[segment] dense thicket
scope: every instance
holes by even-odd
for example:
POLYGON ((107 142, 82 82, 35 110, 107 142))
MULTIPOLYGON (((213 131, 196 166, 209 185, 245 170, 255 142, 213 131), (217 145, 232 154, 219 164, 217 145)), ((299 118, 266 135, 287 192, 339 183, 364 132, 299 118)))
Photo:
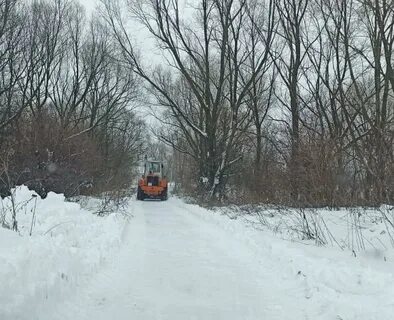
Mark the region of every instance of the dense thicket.
POLYGON ((394 82, 393 59, 394 32, 394 5, 392 1, 367 0, 195 0, 192 5, 174 0, 136 0, 127 2, 131 16, 123 15, 115 1, 106 1, 107 21, 123 51, 125 59, 133 66, 136 73, 144 79, 154 103, 164 107, 160 139, 174 148, 175 179, 188 191, 208 194, 212 197, 304 205, 331 205, 376 204, 394 201, 394 82), (138 57, 124 22, 134 18, 138 20, 152 35, 165 58, 161 66, 149 69, 138 57))
POLYGON ((23 183, 44 195, 50 190, 72 195, 82 192, 96 192, 129 185, 132 168, 141 150, 145 126, 133 110, 134 102, 137 97, 138 83, 129 66, 119 59, 120 54, 107 27, 95 16, 87 20, 82 5, 75 1, 63 0, 37 0, 33 1, 11 0, 0 0, 0 183, 2 195, 7 194, 12 186, 23 183))

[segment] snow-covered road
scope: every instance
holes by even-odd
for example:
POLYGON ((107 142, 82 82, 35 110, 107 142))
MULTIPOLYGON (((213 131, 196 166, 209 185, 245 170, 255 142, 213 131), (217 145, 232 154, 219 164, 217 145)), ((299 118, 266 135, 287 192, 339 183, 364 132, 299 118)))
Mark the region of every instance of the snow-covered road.
MULTIPOLYGON (((255 255, 246 245, 235 240, 231 234, 179 207, 177 199, 171 199, 167 202, 146 201, 142 202, 132 202, 132 210, 134 217, 126 228, 124 235, 124 245, 118 258, 110 263, 87 288, 79 290, 74 298, 67 301, 56 313, 58 319, 82 320, 89 319, 123 319, 127 320, 160 319, 184 320, 189 319, 303 319, 303 311, 297 299, 299 288, 288 286, 268 263, 255 255), (292 297, 293 303, 284 309, 281 300, 283 292, 292 297)), ((54 314, 47 317, 54 320, 54 314)))
MULTIPOLYGON (((124 229, 122 251, 97 274, 89 284, 77 290, 75 296, 67 298, 51 312, 42 315, 39 320, 85 320, 89 319, 102 320, 138 320, 151 319, 175 320, 202 319, 206 320, 271 319, 386 319, 384 311, 393 308, 392 301, 382 301, 381 306, 373 305, 379 297, 367 291, 364 296, 358 296, 357 291, 342 292, 334 286, 330 287, 324 284, 327 271, 324 266, 321 271, 322 283, 308 283, 306 275, 285 264, 293 259, 291 250, 284 253, 289 255, 278 259, 284 252, 277 252, 276 258, 261 252, 272 253, 272 247, 270 243, 261 244, 264 248, 260 253, 250 242, 242 240, 242 234, 235 235, 228 229, 220 227, 212 217, 204 217, 197 212, 193 212, 194 206, 190 206, 177 199, 171 199, 166 202, 147 201, 143 202, 132 201, 130 209, 133 217, 124 229)), ((341 279, 330 279, 334 282, 341 279)))

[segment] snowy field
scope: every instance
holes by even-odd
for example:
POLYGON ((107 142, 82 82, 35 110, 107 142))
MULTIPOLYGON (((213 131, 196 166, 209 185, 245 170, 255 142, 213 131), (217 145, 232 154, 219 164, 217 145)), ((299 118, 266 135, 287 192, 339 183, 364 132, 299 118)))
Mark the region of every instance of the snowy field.
MULTIPOLYGON (((137 202, 131 198, 126 209, 132 218, 127 220, 119 212, 102 218, 92 213, 94 205, 81 207, 77 204, 64 201, 63 196, 51 193, 46 200, 31 197, 32 193, 23 187, 15 196, 19 205, 19 234, 0 227, 0 319, 30 320, 145 319, 185 320, 190 319, 279 319, 325 319, 390 320, 394 311, 394 258, 390 225, 379 210, 344 210, 332 211, 323 209, 306 211, 261 207, 229 207, 210 210, 173 198, 166 202, 154 201, 137 202), (307 239, 303 224, 309 222, 314 238, 307 239), (30 237, 32 212, 36 212, 36 220, 30 237)), ((7 198, 2 203, 4 213, 11 205, 7 198)), ((394 210, 382 208, 389 219, 394 210)))

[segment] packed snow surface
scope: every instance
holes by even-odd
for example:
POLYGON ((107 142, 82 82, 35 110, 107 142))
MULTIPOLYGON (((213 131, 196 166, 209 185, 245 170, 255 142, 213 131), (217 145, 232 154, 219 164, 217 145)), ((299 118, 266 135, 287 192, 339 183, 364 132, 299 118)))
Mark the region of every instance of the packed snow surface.
POLYGON ((58 242, 43 235, 41 244, 46 251, 41 258, 31 254, 40 252, 35 245, 31 248, 36 241, 21 238, 10 231, 1 231, 0 236, 23 243, 14 245, 24 252, 13 255, 3 253, 13 249, 1 248, 1 282, 6 281, 6 287, 1 287, 1 312, 8 308, 6 315, 0 313, 0 319, 59 320, 111 319, 126 320, 163 319, 167 320, 210 319, 267 319, 335 319, 380 320, 391 319, 394 311, 394 265, 390 258, 379 256, 354 256, 351 251, 328 246, 323 247, 281 239, 270 231, 261 231, 242 221, 171 198, 168 202, 152 201, 130 201, 128 210, 132 217, 125 225, 123 235, 119 238, 120 233, 114 232, 114 239, 121 241, 120 249, 112 252, 110 246, 116 243, 102 241, 108 245, 106 253, 98 249, 100 245, 94 240, 90 247, 83 242, 77 247, 86 252, 77 257, 86 259, 89 250, 96 251, 91 256, 95 262, 99 252, 107 260, 95 273, 87 275, 84 266, 89 263, 78 261, 70 251, 70 237, 75 238, 79 232, 87 232, 81 238, 101 239, 98 233, 106 234, 106 230, 118 230, 116 226, 106 227, 102 223, 114 223, 111 219, 96 221, 97 217, 90 217, 92 224, 87 231, 83 228, 62 235, 58 242), (61 273, 75 275, 75 284, 64 279, 63 286, 74 287, 73 291, 58 291, 54 297, 44 288, 54 282, 61 273), (43 273, 41 278, 31 275, 32 265, 43 263, 43 273), (42 283, 34 292, 26 294, 31 290, 28 283, 32 278, 42 283), (52 245, 55 250, 65 250, 64 255, 47 251, 52 245), (10 302, 16 309, 13 317, 11 312, 10 302), (8 267, 3 272, 3 263, 8 267))

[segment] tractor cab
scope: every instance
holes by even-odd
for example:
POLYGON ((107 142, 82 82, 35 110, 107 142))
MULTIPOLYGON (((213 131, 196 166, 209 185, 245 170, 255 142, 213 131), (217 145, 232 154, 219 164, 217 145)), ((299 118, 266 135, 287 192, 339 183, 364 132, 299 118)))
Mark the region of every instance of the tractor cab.
POLYGON ((157 176, 161 177, 163 174, 163 163, 159 161, 146 161, 144 167, 144 175, 148 175, 157 176))
POLYGON ((154 160, 149 160, 145 159, 143 167, 143 174, 138 184, 137 197, 138 200, 143 200, 146 198, 152 198, 164 200, 167 200, 168 195, 167 193, 168 187, 168 183, 166 178, 163 173, 164 165, 162 161, 154 160))

